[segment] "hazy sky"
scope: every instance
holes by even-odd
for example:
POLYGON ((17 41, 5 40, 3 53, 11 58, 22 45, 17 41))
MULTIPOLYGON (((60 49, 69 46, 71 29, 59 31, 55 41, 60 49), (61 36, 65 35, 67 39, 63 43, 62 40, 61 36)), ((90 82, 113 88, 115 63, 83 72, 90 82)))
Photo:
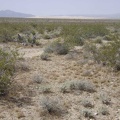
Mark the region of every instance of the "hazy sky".
POLYGON ((29 13, 35 15, 41 16, 46 15, 73 15, 90 14, 109 14, 120 13, 120 0, 0 0, 0 10, 11 10, 24 13, 29 13))

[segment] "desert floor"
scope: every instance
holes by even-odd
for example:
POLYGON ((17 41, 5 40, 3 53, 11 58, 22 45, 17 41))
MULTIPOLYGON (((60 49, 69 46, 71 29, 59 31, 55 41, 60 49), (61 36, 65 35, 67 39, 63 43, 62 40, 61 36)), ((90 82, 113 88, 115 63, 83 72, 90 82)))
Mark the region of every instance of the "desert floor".
MULTIPOLYGON (((86 59, 86 61, 83 57, 85 53, 83 48, 77 46, 73 49, 66 55, 62 55, 50 54, 49 60, 46 61, 41 59, 40 56, 43 52, 47 42, 46 39, 46 43, 41 46, 32 46, 34 47, 28 46, 26 47, 21 45, 17 45, 18 52, 23 56, 16 64, 17 70, 14 76, 13 85, 9 97, 1 98, 0 103, 0 120, 59 120, 120 120, 120 72, 114 72, 110 69, 105 66, 96 63, 92 60, 86 59), (88 88, 93 86, 95 90, 94 92, 90 92, 89 89, 84 91, 85 90, 67 89, 66 85, 64 88, 64 84, 69 84, 71 81, 71 88, 76 86, 72 86, 72 82, 79 82, 82 81, 86 81, 88 88)), ((7 44, 2 44, 0 46, 4 47, 9 45, 7 44)), ((10 45, 11 46, 16 46, 15 44, 10 45)))

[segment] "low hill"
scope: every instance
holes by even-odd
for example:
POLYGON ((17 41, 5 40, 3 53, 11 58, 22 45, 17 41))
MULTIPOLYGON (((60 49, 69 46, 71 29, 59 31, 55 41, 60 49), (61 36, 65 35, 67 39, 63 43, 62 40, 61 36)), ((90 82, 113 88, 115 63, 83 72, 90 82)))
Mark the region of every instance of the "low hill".
POLYGON ((23 18, 33 17, 35 16, 31 14, 27 14, 16 12, 9 10, 1 10, 0 13, 0 17, 10 17, 23 18))

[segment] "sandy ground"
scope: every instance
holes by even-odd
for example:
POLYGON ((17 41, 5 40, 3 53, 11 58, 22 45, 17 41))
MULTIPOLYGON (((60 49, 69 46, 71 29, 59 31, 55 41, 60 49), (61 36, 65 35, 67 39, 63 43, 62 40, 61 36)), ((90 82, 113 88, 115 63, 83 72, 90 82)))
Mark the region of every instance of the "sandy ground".
MULTIPOLYGON (((53 54, 50 55, 50 61, 45 61, 41 60, 40 56, 43 52, 43 48, 35 47, 27 48, 23 47, 19 49, 19 53, 22 53, 24 59, 18 62, 19 64, 21 63, 29 68, 29 70, 25 70, 17 71, 16 75, 14 80, 15 80, 18 86, 22 86, 21 89, 16 88, 16 96, 12 96, 12 98, 8 101, 0 99, 0 120, 57 120, 111 120, 120 120, 120 73, 114 73, 109 69, 100 65, 96 64, 93 60, 83 60, 83 54, 84 52, 82 48, 77 47, 77 52, 71 52, 70 54, 62 56, 53 54), (62 84, 67 81, 71 81, 72 80, 87 80, 93 83, 96 88, 96 92, 92 93, 83 91, 84 92, 78 91, 71 91, 67 93, 62 93, 60 90, 62 84), (60 103, 60 107, 64 113, 59 116, 50 114, 42 105, 46 100, 50 100, 48 99, 56 100, 60 103), (110 104, 106 105, 100 98, 100 93, 104 93, 110 100, 110 104), (85 118, 82 112, 87 110, 93 113, 94 118, 89 118, 87 117, 85 118), (84 107, 82 101, 88 100, 95 106, 91 108, 84 107), (99 109, 104 107, 109 111, 109 115, 102 115, 99 109), (34 81, 34 80, 35 75, 39 75, 43 81, 39 84, 34 81), (72 53, 72 57, 70 56, 72 53)), ((54 102, 53 106, 56 104, 54 102)))
POLYGON ((22 55, 23 55, 24 58, 32 58, 38 56, 39 56, 43 53, 43 49, 41 48, 42 49, 38 48, 29 48, 25 49, 19 49, 19 53, 22 55))

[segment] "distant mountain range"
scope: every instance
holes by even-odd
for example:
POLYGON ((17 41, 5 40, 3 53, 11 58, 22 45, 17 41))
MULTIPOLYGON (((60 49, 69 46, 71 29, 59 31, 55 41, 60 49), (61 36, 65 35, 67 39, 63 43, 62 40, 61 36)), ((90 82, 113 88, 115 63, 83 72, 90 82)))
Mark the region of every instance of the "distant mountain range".
POLYGON ((82 19, 120 19, 120 13, 116 14, 110 14, 108 15, 109 14, 105 15, 91 15, 93 14, 89 15, 78 15, 80 14, 76 15, 59 15, 45 16, 34 16, 36 15, 22 13, 16 12, 9 10, 1 10, 0 13, 0 17, 8 17, 23 18, 69 18, 73 19, 71 18, 82 19))
POLYGON ((22 18, 35 17, 35 16, 31 14, 27 14, 16 12, 9 10, 1 10, 0 13, 0 17, 11 17, 22 18))

